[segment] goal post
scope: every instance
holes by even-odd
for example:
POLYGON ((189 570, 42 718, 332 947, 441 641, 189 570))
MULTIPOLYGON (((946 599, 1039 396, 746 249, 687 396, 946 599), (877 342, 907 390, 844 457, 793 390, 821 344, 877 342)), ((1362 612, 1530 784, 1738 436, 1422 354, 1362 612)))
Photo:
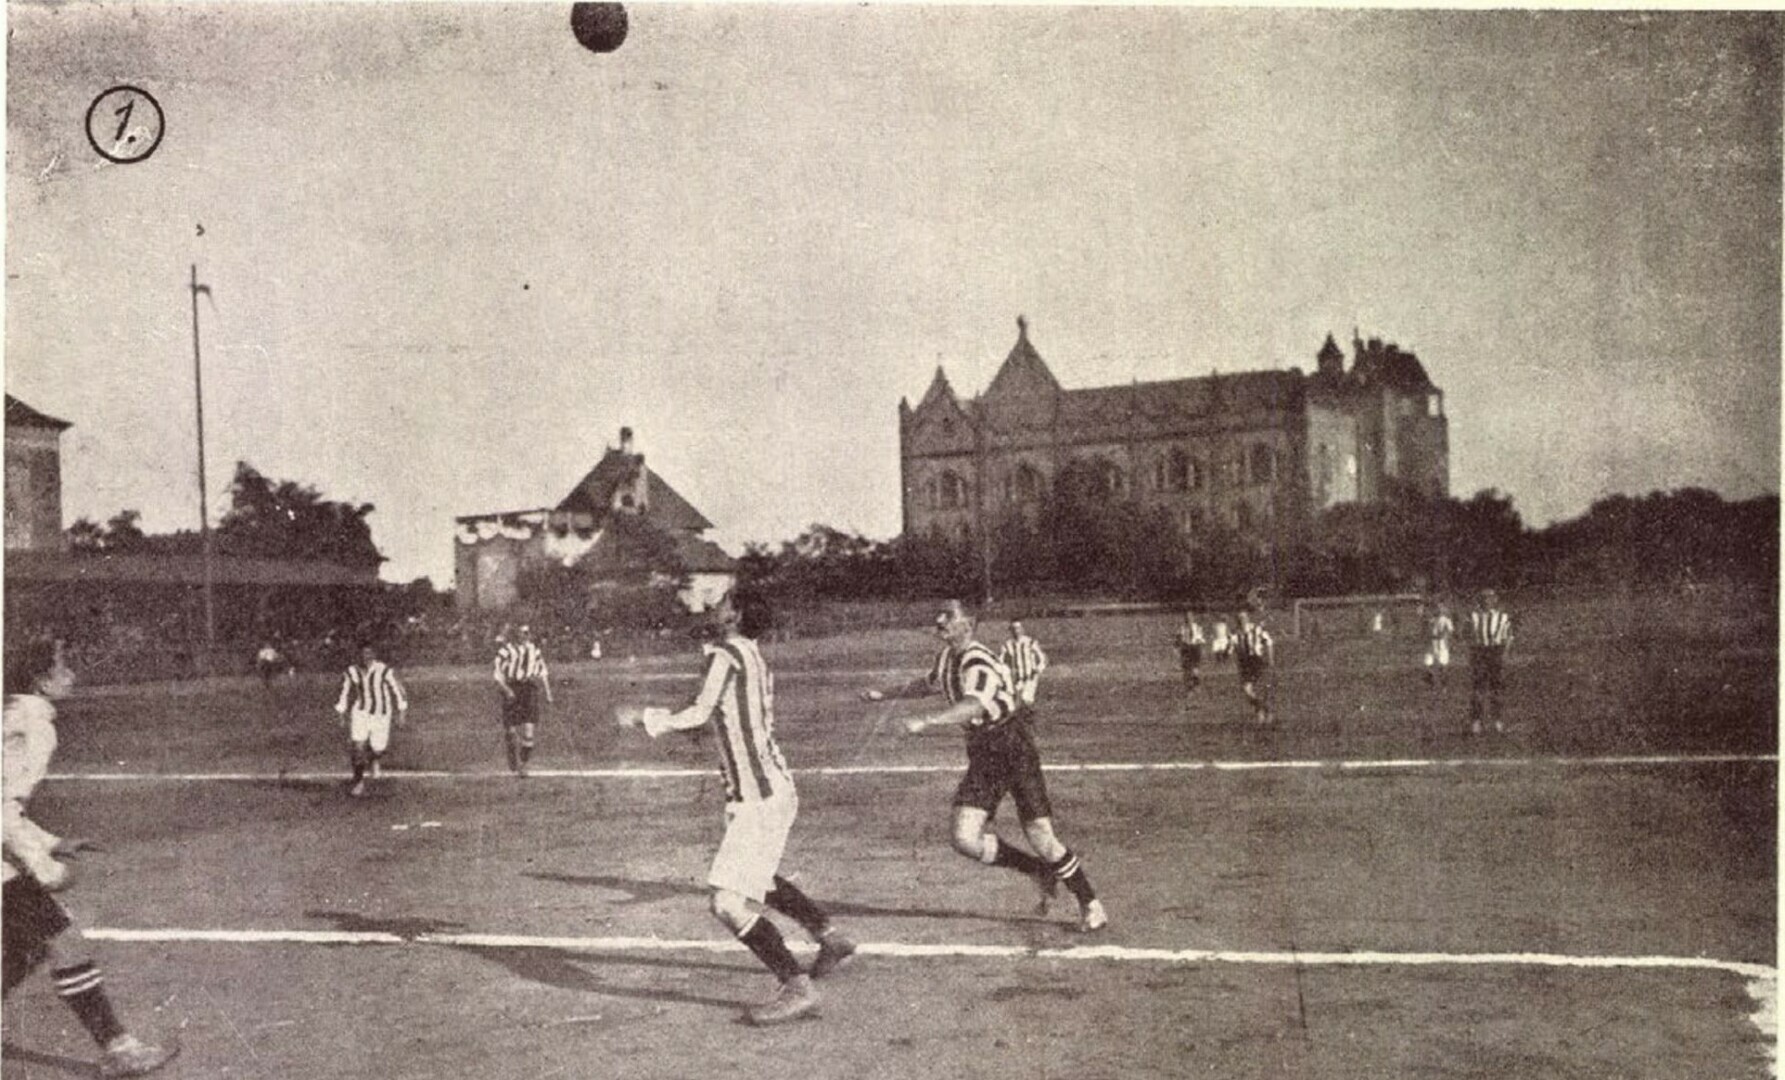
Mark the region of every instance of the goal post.
POLYGON ((1297 638, 1323 633, 1346 637, 1380 634, 1394 636, 1424 632, 1421 615, 1428 598, 1420 592, 1299 598, 1293 602, 1292 633, 1297 638))

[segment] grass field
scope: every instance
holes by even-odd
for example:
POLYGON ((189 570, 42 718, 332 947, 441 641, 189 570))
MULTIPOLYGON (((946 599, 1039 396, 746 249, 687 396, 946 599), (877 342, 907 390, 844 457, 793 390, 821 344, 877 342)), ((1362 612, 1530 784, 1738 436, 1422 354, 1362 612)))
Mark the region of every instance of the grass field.
MULTIPOLYGON (((692 691, 698 660, 561 664, 533 780, 505 774, 486 669, 406 669, 414 706, 383 781, 362 801, 343 796, 345 760, 330 677, 91 689, 64 703, 57 766, 31 810, 49 828, 105 842, 66 902, 89 929, 128 1019, 185 1045, 172 1077, 1184 1077, 1757 1077, 1772 1074, 1777 915, 1777 623, 1770 598, 1596 599, 1519 609, 1504 736, 1466 736, 1467 670, 1430 692, 1407 640, 1280 641, 1276 731, 1250 729, 1231 667, 1212 666, 1203 696, 1181 708, 1168 615, 1031 621, 1052 656, 1038 729, 1061 836, 1083 856, 1114 921, 1094 939, 1075 934, 1068 912, 1035 918, 1031 885, 950 853, 947 805, 963 759, 958 735, 899 733, 899 706, 860 704, 855 690, 922 667, 934 645, 921 631, 884 631, 777 645, 779 736, 801 779, 802 810, 785 866, 865 947, 857 963, 824 984, 823 1017, 769 1030, 738 1022, 772 981, 707 915, 702 881, 721 828, 721 788, 705 738, 619 732, 607 717, 619 700, 679 704, 692 691)), ((91 1048, 39 974, 7 999, 3 1072, 9 1080, 90 1075, 91 1048)))

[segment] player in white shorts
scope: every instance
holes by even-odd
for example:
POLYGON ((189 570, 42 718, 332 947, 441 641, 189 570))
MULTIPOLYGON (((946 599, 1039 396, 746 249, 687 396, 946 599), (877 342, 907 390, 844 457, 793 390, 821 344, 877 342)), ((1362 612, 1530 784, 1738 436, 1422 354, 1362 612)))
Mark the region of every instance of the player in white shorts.
POLYGON ((346 669, 335 710, 346 722, 349 734, 352 775, 348 789, 350 796, 364 796, 367 772, 376 777, 381 773, 380 760, 389 746, 393 716, 397 726, 402 726, 408 706, 404 690, 394 671, 381 660, 372 644, 366 643, 359 648, 359 662, 346 669))
POLYGON ((718 639, 703 646, 709 665, 696 699, 680 711, 622 706, 616 713, 622 727, 643 726, 651 736, 713 724, 726 792, 726 830, 708 874, 713 914, 780 980, 780 987, 771 999, 748 1013, 751 1022, 760 1025, 780 1023, 815 1012, 819 998, 810 980, 826 976, 852 958, 856 946, 832 927, 827 913, 778 871, 799 805, 793 779, 773 736, 773 680, 754 638, 770 624, 766 606, 752 598, 736 601, 729 594, 713 610, 718 639), (810 972, 802 970, 773 921, 751 907, 759 904, 792 917, 820 946, 810 972))
POLYGON ((1436 685, 1446 676, 1450 662, 1450 639, 1456 630, 1446 604, 1438 603, 1435 614, 1428 621, 1428 648, 1424 656, 1425 678, 1428 684, 1436 685))

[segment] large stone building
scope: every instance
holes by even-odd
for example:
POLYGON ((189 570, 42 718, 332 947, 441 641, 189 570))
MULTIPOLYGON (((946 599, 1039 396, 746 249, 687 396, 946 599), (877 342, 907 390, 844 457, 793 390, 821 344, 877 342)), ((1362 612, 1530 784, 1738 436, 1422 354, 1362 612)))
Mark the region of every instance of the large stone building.
POLYGON ((65 543, 62 523, 60 451, 60 436, 72 424, 43 414, 8 394, 5 398, 5 442, 4 547, 6 551, 60 551, 65 543))
POLYGON ((722 549, 701 535, 713 525, 645 464, 644 454, 635 452, 631 428, 621 428, 619 447, 609 447, 598 463, 553 507, 463 516, 456 519, 455 600, 458 607, 491 610, 506 608, 518 598, 517 587, 522 568, 552 562, 574 565, 602 543, 611 514, 634 514, 663 531, 674 544, 675 554, 689 575, 679 598, 691 610, 700 611, 725 593, 735 579, 735 563, 722 549))
POLYGON ((1415 355, 1377 339, 1354 339, 1351 366, 1330 334, 1316 356, 1314 372, 1266 370, 1074 390, 1064 389, 1029 340, 1026 321, 1018 317, 1018 339, 984 393, 970 400, 959 397, 940 366, 919 404, 899 403, 904 533, 965 541, 1040 503, 1062 468, 1075 459, 1094 465, 1112 493, 1166 509, 1194 543, 1219 525, 1263 545, 1299 532, 1320 511, 1342 503, 1380 500, 1398 487, 1431 495, 1448 495, 1448 436, 1443 397, 1415 355))

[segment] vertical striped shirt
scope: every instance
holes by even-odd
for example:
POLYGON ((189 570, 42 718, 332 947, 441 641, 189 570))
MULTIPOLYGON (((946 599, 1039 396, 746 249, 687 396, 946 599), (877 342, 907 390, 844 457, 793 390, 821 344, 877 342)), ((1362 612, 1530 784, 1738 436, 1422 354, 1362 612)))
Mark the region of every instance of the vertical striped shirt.
POLYGON ((702 646, 709 662, 701 690, 690 710, 699 710, 713 727, 720 756, 721 772, 729 802, 758 802, 795 793, 792 775, 773 736, 774 712, 773 678, 755 641, 734 633, 719 643, 702 646))
POLYGON ((1509 644, 1511 636, 1509 615, 1496 609, 1473 611, 1470 616, 1470 631, 1472 644, 1477 647, 1503 647, 1509 644))
POLYGON ((1268 661, 1271 657, 1272 639, 1263 626, 1256 624, 1240 628, 1234 638, 1234 647, 1238 656, 1244 659, 1260 659, 1268 661))
POLYGON ((495 659, 495 675, 504 682, 512 685, 544 678, 549 672, 541 649, 533 642, 510 641, 505 643, 498 649, 495 659))
POLYGON ((1032 697, 1032 690, 1047 667, 1047 657, 1038 642, 1027 634, 1006 640, 999 653, 998 660, 1005 665, 1016 688, 1020 691, 1028 691, 1025 697, 1032 697))
POLYGON ((394 671, 382 661, 375 661, 367 667, 352 665, 346 670, 335 712, 346 713, 350 708, 376 716, 389 717, 396 710, 406 710, 408 706, 404 690, 394 671))
POLYGON ((973 728, 994 728, 1006 722, 1016 712, 1016 700, 1009 673, 1004 664, 983 645, 971 640, 964 648, 958 650, 946 645, 939 654, 928 678, 931 687, 940 691, 952 706, 967 697, 974 698, 982 706, 984 715, 970 723, 973 728))

